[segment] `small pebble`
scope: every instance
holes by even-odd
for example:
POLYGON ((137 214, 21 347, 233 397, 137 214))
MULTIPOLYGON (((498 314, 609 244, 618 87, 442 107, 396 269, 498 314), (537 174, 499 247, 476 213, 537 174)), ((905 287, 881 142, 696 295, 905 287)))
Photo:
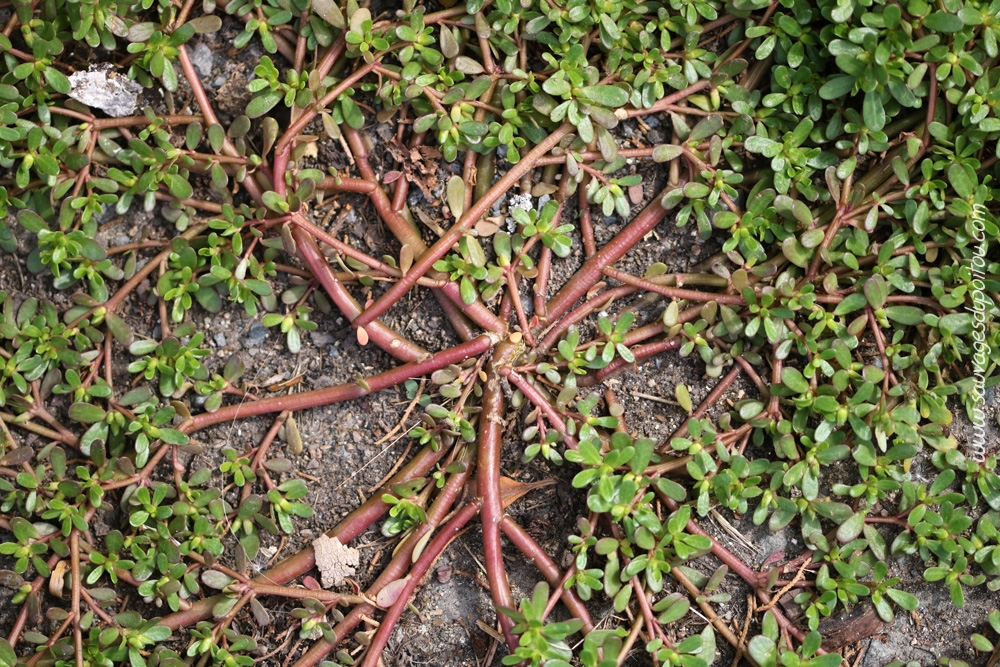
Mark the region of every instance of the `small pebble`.
POLYGON ((192 50, 190 59, 195 68, 203 78, 207 78, 212 73, 214 56, 211 49, 203 40, 192 50))
POLYGON ((490 211, 491 216, 497 216, 501 215, 503 211, 503 207, 506 200, 506 192, 500 196, 500 198, 491 206, 490 211))
POLYGON ((333 336, 327 333, 318 331, 314 331, 310 333, 310 338, 313 344, 319 347, 321 347, 332 344, 335 340, 333 336))
POLYGON ((244 346, 249 347, 255 347, 261 345, 265 340, 267 336, 267 329, 258 322, 255 322, 250 328, 247 334, 244 336, 243 341, 244 346))
POLYGON ((219 332, 215 334, 214 339, 215 342, 218 347, 226 347, 226 338, 224 332, 219 332))

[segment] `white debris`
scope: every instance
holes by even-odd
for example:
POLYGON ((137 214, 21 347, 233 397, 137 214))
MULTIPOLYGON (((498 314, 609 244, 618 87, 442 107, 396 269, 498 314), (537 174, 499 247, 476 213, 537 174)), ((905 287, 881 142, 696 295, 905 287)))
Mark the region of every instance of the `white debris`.
POLYGON ((69 77, 71 88, 69 96, 89 107, 99 109, 114 117, 122 117, 131 115, 136 111, 138 94, 143 90, 141 85, 116 72, 110 63, 92 64, 87 71, 79 71, 69 77))
POLYGON ((508 204, 510 209, 514 209, 519 208, 523 210, 530 210, 533 208, 532 201, 532 197, 530 193, 515 193, 510 196, 508 204))
POLYGON ((320 572, 322 587, 329 589, 341 584, 345 578, 353 575, 359 563, 359 554, 358 550, 345 546, 336 537, 331 538, 324 534, 312 542, 315 554, 316 565, 320 572))
MULTIPOLYGON (((534 208, 533 203, 533 199, 530 193, 514 193, 510 195, 508 202, 508 210, 520 209, 526 211, 530 211, 534 208)), ((517 228, 517 224, 513 217, 507 217, 507 233, 514 234, 517 228)))

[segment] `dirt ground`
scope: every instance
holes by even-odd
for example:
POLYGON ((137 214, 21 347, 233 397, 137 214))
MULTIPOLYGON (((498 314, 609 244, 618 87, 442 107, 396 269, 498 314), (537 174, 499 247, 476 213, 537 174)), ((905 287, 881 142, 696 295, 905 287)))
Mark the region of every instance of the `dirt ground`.
MULTIPOLYGON (((408 446, 406 437, 380 441, 399 421, 408 401, 401 390, 389 390, 357 400, 296 415, 305 447, 301 454, 292 454, 283 441, 275 444, 275 454, 287 458, 311 488, 307 499, 317 513, 286 541, 266 536, 263 551, 275 560, 303 547, 366 499, 408 446)), ((497 624, 479 554, 479 526, 473 525, 442 557, 401 622, 384 657, 387 667, 499 665, 504 652, 487 631, 497 624)), ((231 354, 240 354, 248 367, 243 380, 261 388, 301 376, 303 380, 290 391, 316 389, 387 370, 395 363, 372 346, 359 347, 347 322, 336 315, 313 314, 320 328, 305 338, 299 355, 288 354, 282 336, 231 308, 215 316, 196 309, 195 324, 208 334, 209 370, 219 370, 231 354)), ((900 614, 895 623, 845 651, 852 665, 879 667, 897 659, 931 665, 944 655, 982 666, 986 659, 973 653, 967 636, 985 629, 988 610, 1000 606, 1000 599, 982 587, 970 590, 965 609, 953 609, 943 586, 922 583, 922 569, 916 561, 897 566, 903 587, 920 597, 921 607, 913 614, 900 614)), ((608 381, 624 408, 628 431, 663 442, 683 421, 686 413, 673 402, 674 386, 684 381, 697 405, 715 384, 704 379, 700 362, 670 352, 608 381)), ((572 465, 521 464, 521 445, 515 435, 504 444, 504 474, 522 482, 553 478, 556 483, 527 494, 509 510, 558 563, 565 564, 576 517, 586 513, 582 496, 571 487, 572 465)), ((223 50, 230 36, 224 33, 193 43, 192 54, 197 69, 217 97, 224 124, 246 104, 245 84, 258 54, 251 48, 234 55, 223 50)), ((688 269, 716 251, 713 243, 702 243, 692 227, 678 228, 669 217, 620 266, 625 270, 659 261, 678 272, 688 269)), ((748 543, 742 543, 714 517, 700 524, 750 564, 757 566, 778 549, 791 559, 801 551, 796 525, 776 535, 721 508, 719 512, 748 543)), ((455 343, 437 304, 427 291, 418 289, 386 315, 385 323, 432 350, 455 343)), ((374 211, 358 196, 343 196, 314 215, 318 223, 330 214, 328 224, 365 250, 398 248, 376 224, 374 211)), ((241 450, 254 446, 271 422, 260 417, 215 427, 197 435, 202 452, 189 455, 189 466, 218 468, 224 446, 241 450)), ((21 236, 18 257, 0 253, 0 287, 19 299, 34 295, 65 305, 70 295, 52 290, 50 280, 37 281, 23 268, 28 245, 21 236)), ((173 226, 158 216, 139 213, 122 218, 106 217, 102 232, 110 246, 140 239, 171 239, 173 226)), ((301 654, 309 642, 298 642, 290 626, 292 604, 271 609, 276 621, 270 628, 240 627, 259 636, 262 656, 283 645, 293 647, 265 660, 266 665, 288 664, 285 657, 301 654)), ((352 543, 363 555, 356 580, 363 588, 388 560, 393 545, 373 529, 352 543)), ((737 632, 744 624, 747 588, 731 574, 722 588, 733 596, 718 612, 737 632)), ((155 307, 142 300, 146 285, 123 313, 137 333, 156 336, 155 307)), ((516 599, 527 596, 540 577, 532 564, 513 556, 506 562, 516 599)), ((646 146, 663 142, 666 120, 643 130, 631 120, 619 129, 623 145, 646 146)), ((349 162, 335 141, 322 141, 316 164, 343 168, 349 162)), ((601 244, 621 228, 623 221, 595 216, 597 243, 601 244)), ((718 409, 757 391, 741 379, 728 391, 718 409)), ((559 265, 552 289, 582 261, 578 243, 575 255, 559 265)), ((591 608, 596 622, 609 623, 614 612, 606 601, 596 600, 591 608)), ((644 172, 646 199, 656 192, 665 175, 654 170, 644 172)), ((431 215, 438 212, 415 187, 409 203, 431 215)), ((731 648, 720 637, 718 665, 729 665, 733 657, 731 648)), ((183 85, 173 99, 179 113, 189 103, 190 93, 183 85)), ((679 638, 701 630, 700 624, 670 628, 679 638)), ((386 157, 376 154, 375 167, 381 174, 393 167, 386 157)), ((10 628, 12 611, 7 606, 0 613, 0 629, 10 628)), ((717 565, 709 555, 694 565, 710 573, 717 565)), ((628 664, 647 664, 641 646, 628 664)), ((957 435, 967 435, 968 423, 958 414, 957 435)), ((115 381, 129 382, 125 358, 115 381)), ((639 316, 656 319, 662 311, 659 304, 639 316)), ((251 564, 253 571, 267 567, 266 554, 251 564)), ((994 405, 990 422, 995 441, 997 409, 994 405)), ((162 108, 164 102, 151 93, 147 102, 162 108)))

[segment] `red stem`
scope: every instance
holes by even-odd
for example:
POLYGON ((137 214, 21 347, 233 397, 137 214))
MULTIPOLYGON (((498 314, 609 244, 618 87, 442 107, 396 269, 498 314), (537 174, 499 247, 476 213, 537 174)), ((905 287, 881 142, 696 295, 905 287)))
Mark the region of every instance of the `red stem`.
POLYGON ((548 303, 547 309, 550 320, 559 318, 569 310, 600 278, 604 269, 615 263, 630 250, 650 231, 662 220, 667 211, 660 205, 660 197, 658 196, 610 241, 590 258, 585 263, 548 303))
MULTIPOLYGON (((553 588, 561 587, 563 574, 541 546, 519 525, 510 516, 505 516, 501 523, 501 529, 511 542, 528 558, 532 561, 553 588)), ((595 626, 586 607, 571 589, 563 588, 561 597, 565 605, 574 616, 583 622, 583 632, 588 633, 593 630, 595 626)))
MULTIPOLYGON (((324 289, 348 320, 353 321, 362 312, 361 307, 337 278, 311 235, 306 234, 300 226, 294 226, 292 232, 299 255, 322 285, 324 289)), ((376 320, 365 329, 370 341, 391 355, 405 362, 412 362, 424 358, 429 354, 426 350, 397 333, 382 323, 376 320)))
POLYGON ((535 161, 556 145, 574 127, 567 123, 555 130, 493 185, 489 192, 464 214, 456 224, 414 263, 407 275, 385 293, 353 323, 358 327, 363 327, 386 311, 390 307, 399 301, 402 297, 415 283, 418 278, 428 272, 436 261, 446 254, 489 208, 500 195, 509 190, 533 167, 535 161))
MULTIPOLYGON (((478 492, 482 502, 483 556, 491 593, 495 607, 514 608, 514 603, 504 567, 500 536, 500 524, 504 515, 500 484, 500 456, 503 437, 503 393, 500 386, 499 369, 513 361, 518 352, 518 346, 508 340, 499 344, 489 365, 488 376, 483 388, 482 409, 479 420, 478 449, 478 492)), ((509 649, 512 653, 518 644, 512 632, 513 620, 498 612, 499 621, 509 649)))
POLYGON ((454 363, 459 363, 468 358, 482 354, 493 346, 494 340, 485 334, 473 340, 439 352, 421 361, 408 363, 364 380, 365 387, 359 381, 290 395, 277 396, 243 404, 228 406, 211 413, 203 413, 186 420, 179 428, 186 433, 191 433, 211 425, 231 421, 235 419, 288 410, 293 412, 358 398, 399 384, 408 379, 417 378, 454 363))

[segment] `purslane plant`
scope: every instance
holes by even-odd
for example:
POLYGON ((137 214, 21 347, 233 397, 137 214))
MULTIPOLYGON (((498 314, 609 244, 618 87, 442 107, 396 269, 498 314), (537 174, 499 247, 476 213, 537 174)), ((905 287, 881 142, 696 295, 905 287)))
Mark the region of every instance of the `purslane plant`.
MULTIPOLYGON (((436 12, 411 0, 380 16, 356 0, 72 3, 17 3, 0 40, 0 212, 16 214, 0 222, 0 249, 26 252, 25 266, 54 290, 77 290, 61 312, 51 300, 0 291, 0 549, 19 610, 0 652, 1 663, 180 665, 183 655, 221 666, 252 664, 255 641, 233 629, 274 623, 261 597, 302 600, 290 621, 312 645, 294 665, 376 663, 418 582, 457 533, 477 516, 482 523, 482 559, 510 663, 617 665, 633 650, 668 665, 712 665, 717 635, 757 665, 834 665, 818 631, 824 618, 869 599, 884 621, 918 603, 894 573, 894 559, 912 554, 960 607, 969 588, 1000 586, 1000 482, 995 451, 960 442, 949 430, 963 416, 986 434, 983 397, 1000 381, 1000 235, 996 215, 998 4, 972 0, 886 2, 737 0, 733 2, 475 0, 436 12), (421 450, 368 501, 329 532, 345 544, 376 524, 399 547, 363 596, 287 585, 316 565, 309 547, 262 573, 250 572, 264 534, 292 534, 296 519, 312 517, 308 488, 270 448, 281 429, 290 448, 303 446, 292 413, 404 386, 420 421, 408 431, 421 450), (335 311, 351 322, 358 344, 377 347, 400 364, 343 385, 265 398, 238 384, 242 364, 213 359, 191 314, 225 307, 279 330, 291 355, 335 311), (589 513, 566 538, 574 557, 569 569, 559 566, 505 510, 527 490, 501 474, 505 417, 518 419, 526 463, 570 464, 589 513), (662 443, 644 436, 603 380, 672 351, 698 359, 713 387, 696 407, 686 386, 674 392, 689 418, 662 443), (243 113, 220 115, 187 51, 198 39, 228 24, 239 32, 234 47, 262 46, 243 113), (69 75, 84 64, 93 53, 141 84, 164 93, 163 107, 114 118, 76 102, 69 75), (758 573, 703 530, 699 520, 718 507, 775 531, 798 530, 803 551, 758 573), (365 198, 396 242, 373 253, 323 230, 312 210, 342 192, 365 198), (413 289, 431 289, 460 344, 429 351, 391 328, 384 316, 413 289), (184 467, 193 434, 216 423, 273 413, 273 427, 246 451, 219 451, 216 469, 184 467), (691 269, 654 264, 629 273, 646 236, 690 223, 712 257, 691 269), (763 605, 751 639, 741 642, 715 614, 727 571, 743 579, 763 605), (98 219, 158 210, 177 234, 108 248, 98 219), (537 566, 543 579, 519 605, 508 581, 500 534, 537 566), (394 178, 375 172, 369 130, 389 122, 400 145, 394 178), (430 192, 442 173, 446 182, 438 221, 407 210, 411 182, 430 192), (633 623, 597 631, 586 603, 604 598, 633 623), (171 613, 160 618, 118 608, 110 585, 171 613), (689 618, 692 602, 712 624, 676 643, 670 625, 689 618), (349 154, 349 172, 326 169, 316 145, 333 141, 349 154), (799 628, 774 603, 804 577, 799 628), (122 524, 99 539, 93 518, 113 505, 122 508, 122 524), (158 330, 131 311, 141 287, 158 314, 158 330), (40 624, 43 586, 66 602, 49 610, 54 630, 40 624), (719 403, 739 375, 753 388, 729 406, 719 403), (185 81, 194 114, 173 113, 185 81), (702 558, 722 561, 709 578, 689 564, 702 558), (556 596, 573 619, 550 621, 556 596), (656 145, 640 132, 662 126, 656 145)), ((979 634, 976 649, 995 649, 979 634)))

